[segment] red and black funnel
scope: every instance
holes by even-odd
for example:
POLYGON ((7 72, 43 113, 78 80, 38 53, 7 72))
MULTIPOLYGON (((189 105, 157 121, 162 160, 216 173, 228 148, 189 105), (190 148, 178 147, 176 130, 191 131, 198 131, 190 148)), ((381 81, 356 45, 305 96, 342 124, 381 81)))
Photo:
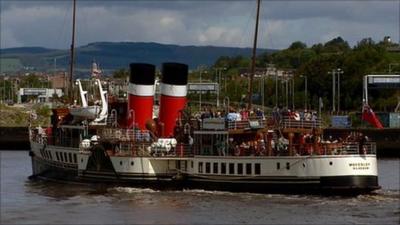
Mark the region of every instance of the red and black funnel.
POLYGON ((145 125, 147 121, 152 120, 154 99, 155 87, 154 89, 155 77, 155 66, 151 64, 139 63, 130 63, 130 73, 128 91, 128 127, 132 127, 136 124, 138 128, 142 130, 146 129, 145 125))
POLYGON ((160 132, 162 137, 168 137, 173 136, 174 130, 179 113, 185 106, 186 102, 187 89, 188 73, 188 67, 186 64, 176 63, 163 63, 162 68, 162 78, 160 86, 161 94, 160 100, 159 117, 159 121, 161 125, 160 132))

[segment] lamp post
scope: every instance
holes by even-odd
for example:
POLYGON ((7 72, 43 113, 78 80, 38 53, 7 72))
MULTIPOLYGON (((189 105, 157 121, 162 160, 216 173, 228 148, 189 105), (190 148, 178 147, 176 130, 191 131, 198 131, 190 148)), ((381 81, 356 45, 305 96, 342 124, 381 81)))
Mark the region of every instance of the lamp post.
POLYGON ((294 78, 292 73, 291 81, 292 79, 292 110, 294 111, 295 110, 294 97, 294 87, 295 83, 294 78))
POLYGON ((275 107, 278 107, 278 72, 279 71, 275 70, 275 107))
POLYGON ((340 75, 344 73, 345 72, 341 69, 339 67, 336 71, 336 73, 338 76, 338 108, 337 106, 338 110, 338 114, 340 111, 340 75))
POLYGON ((340 110, 340 74, 342 74, 345 72, 341 69, 339 68, 335 68, 337 69, 334 69, 330 72, 327 73, 332 75, 332 112, 335 112, 336 110, 335 106, 336 106, 335 102, 336 96, 336 75, 338 76, 337 80, 338 98, 338 112, 337 110, 338 114, 340 110))
POLYGON ((306 75, 302 75, 299 77, 304 77, 305 81, 304 97, 304 109, 307 109, 307 86, 308 80, 306 75))
POLYGON ((332 113, 336 111, 335 108, 335 95, 336 97, 335 89, 335 85, 336 81, 335 76, 335 70, 333 70, 330 72, 327 73, 332 75, 332 113))
MULTIPOLYGON (((223 68, 216 68, 216 79, 218 84, 217 99, 217 107, 219 107, 220 103, 220 92, 221 88, 220 87, 221 81, 222 71, 224 71, 228 68, 225 67, 221 67, 223 68)), ((225 82, 225 90, 224 94, 226 95, 226 79, 225 82)))
POLYGON ((200 88, 199 101, 199 111, 201 111, 202 107, 202 92, 201 88, 202 78, 201 74, 202 76, 202 71, 200 68, 199 77, 200 88))

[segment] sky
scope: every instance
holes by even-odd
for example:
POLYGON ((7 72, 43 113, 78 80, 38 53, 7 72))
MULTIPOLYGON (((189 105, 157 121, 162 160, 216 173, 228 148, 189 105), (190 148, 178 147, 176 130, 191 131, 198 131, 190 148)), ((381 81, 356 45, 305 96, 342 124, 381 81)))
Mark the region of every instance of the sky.
MULTIPOLYGON (((256 0, 144 0, 140 1, 130 0, 77 0, 76 31, 76 45, 80 46, 93 42, 109 41, 114 42, 155 42, 168 44, 189 45, 207 45, 237 47, 252 47, 256 13, 256 0)), ((341 0, 337 1, 329 0, 268 0, 263 0, 261 4, 258 43, 259 48, 282 49, 287 48, 292 42, 301 41, 310 46, 317 43, 323 43, 341 35, 352 46, 362 39, 369 37, 376 41, 382 40, 384 36, 391 36, 392 41, 399 42, 400 24, 399 17, 400 0, 361 0, 355 1, 341 0)), ((49 48, 66 49, 71 45, 72 15, 72 0, 0 0, 0 48, 36 46, 49 48)))

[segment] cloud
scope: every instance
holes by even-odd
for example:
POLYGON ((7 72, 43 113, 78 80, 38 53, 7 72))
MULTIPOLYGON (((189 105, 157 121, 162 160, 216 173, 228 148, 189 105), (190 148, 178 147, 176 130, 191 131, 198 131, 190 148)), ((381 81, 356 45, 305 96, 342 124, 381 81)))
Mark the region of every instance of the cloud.
MULTIPOLYGON (((99 41, 127 41, 156 42, 187 45, 210 45, 247 47, 252 46, 252 36, 254 32, 254 25, 256 1, 249 0, 237 1, 119 1, 98 1, 86 0, 77 2, 77 30, 76 41, 78 45, 99 41)), ((261 10, 261 16, 258 46, 272 48, 285 48, 295 41, 303 41, 310 45, 315 43, 327 41, 339 35, 353 44, 365 37, 371 37, 378 41, 387 35, 392 36, 393 41, 399 39, 399 1, 291 1, 262 1, 261 10)), ((68 48, 71 36, 71 11, 72 5, 70 1, 13 1, 1 0, 1 22, 0 27, 1 47, 32 46, 41 46, 53 48, 68 48)))

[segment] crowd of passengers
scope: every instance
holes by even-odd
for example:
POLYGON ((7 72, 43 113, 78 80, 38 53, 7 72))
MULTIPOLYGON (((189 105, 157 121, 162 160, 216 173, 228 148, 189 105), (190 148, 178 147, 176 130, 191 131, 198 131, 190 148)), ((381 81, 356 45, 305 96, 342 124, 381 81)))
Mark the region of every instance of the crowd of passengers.
POLYGON ((195 116, 199 119, 214 118, 221 118, 226 120, 224 121, 244 121, 249 120, 249 118, 265 119, 264 112, 259 108, 249 110, 245 107, 240 107, 242 108, 238 110, 237 108, 233 107, 229 107, 228 111, 224 109, 222 110, 216 110, 214 107, 210 106, 205 106, 200 113, 195 116))
MULTIPOLYGON (((264 111, 259 108, 249 110, 245 106, 238 109, 234 107, 229 107, 229 111, 224 110, 218 110, 214 107, 210 106, 205 106, 200 113, 196 114, 196 118, 200 119, 211 118, 221 118, 226 120, 224 121, 244 121, 249 120, 249 118, 265 119, 264 111)), ((287 118, 298 121, 318 121, 318 116, 316 111, 306 110, 308 109, 302 110, 296 110, 294 111, 290 109, 281 107, 274 107, 272 114, 272 118, 276 121, 280 121, 285 118, 287 118)))
POLYGON ((306 109, 302 110, 293 110, 286 108, 278 107, 274 107, 272 113, 272 118, 276 121, 280 121, 285 118, 298 121, 310 121, 314 122, 318 120, 318 116, 316 111, 311 111, 306 109))

